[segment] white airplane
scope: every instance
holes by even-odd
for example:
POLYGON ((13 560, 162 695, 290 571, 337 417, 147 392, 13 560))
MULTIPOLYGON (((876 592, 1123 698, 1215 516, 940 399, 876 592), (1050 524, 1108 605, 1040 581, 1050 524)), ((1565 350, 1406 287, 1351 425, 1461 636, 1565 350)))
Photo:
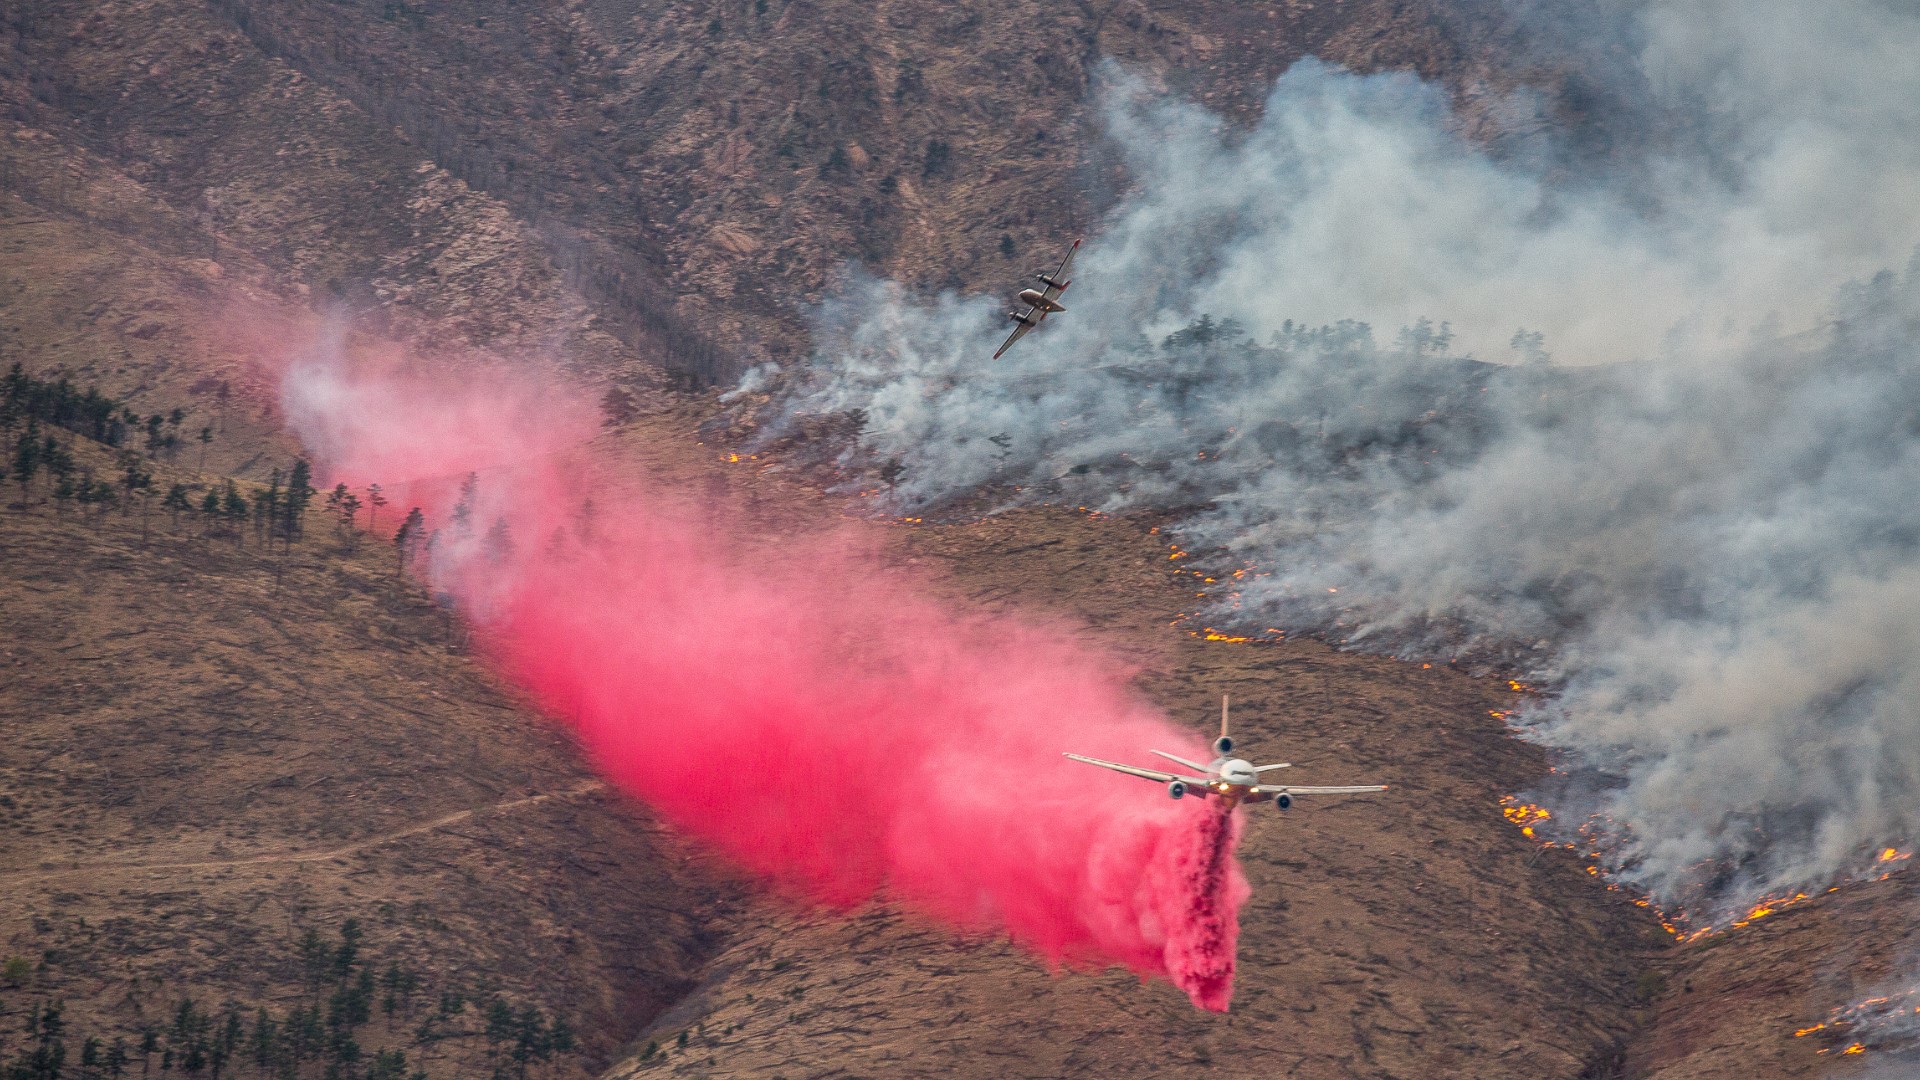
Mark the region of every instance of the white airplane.
POLYGON ((1017 310, 1009 312, 1009 317, 1018 324, 1003 344, 993 355, 993 359, 998 359, 1022 336, 1046 318, 1048 314, 1067 310, 1056 301, 1071 283, 1067 274, 1081 241, 1077 238, 1057 269, 1050 274, 1043 272, 1034 275, 1045 286, 1044 290, 1026 289, 1018 294, 1019 301, 1027 305, 1024 312, 1017 310))
POLYGON ((1291 762, 1256 766, 1243 759, 1227 757, 1235 745, 1228 734, 1228 699, 1223 695, 1220 736, 1212 744, 1217 757, 1207 766, 1157 749, 1152 753, 1194 770, 1201 775, 1192 776, 1142 768, 1066 753, 1067 758, 1166 784, 1169 797, 1179 799, 1191 792, 1198 796, 1219 798, 1229 808, 1242 804, 1272 801, 1283 811, 1290 807, 1294 795, 1326 795, 1368 793, 1387 790, 1387 785, 1333 786, 1298 786, 1260 783, 1260 774, 1291 767, 1291 762))

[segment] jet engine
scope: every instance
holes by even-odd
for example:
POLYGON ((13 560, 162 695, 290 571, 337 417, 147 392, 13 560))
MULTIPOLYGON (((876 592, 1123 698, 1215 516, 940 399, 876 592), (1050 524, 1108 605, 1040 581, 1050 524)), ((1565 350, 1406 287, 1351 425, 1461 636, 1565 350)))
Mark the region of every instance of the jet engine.
POLYGON ((1277 796, 1275 801, 1278 809, 1284 812, 1290 808, 1292 801, 1290 795, 1283 793, 1277 796))
POLYGON ((1179 780, 1176 780, 1169 783, 1168 790, 1169 797, 1176 800, 1181 798, 1187 793, 1187 785, 1179 780))
POLYGON ((1234 746, 1232 739, 1228 736, 1222 735, 1213 742, 1213 748, 1216 754, 1223 756, 1231 752, 1234 746))

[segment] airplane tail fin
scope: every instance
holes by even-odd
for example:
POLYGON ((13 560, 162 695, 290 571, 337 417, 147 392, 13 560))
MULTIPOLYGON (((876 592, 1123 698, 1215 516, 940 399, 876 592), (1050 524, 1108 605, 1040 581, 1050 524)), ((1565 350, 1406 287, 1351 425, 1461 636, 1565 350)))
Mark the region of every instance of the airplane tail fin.
POLYGON ((1221 730, 1220 735, 1213 744, 1216 753, 1223 756, 1230 752, 1234 744, 1228 732, 1229 726, 1229 696, 1223 694, 1221 714, 1221 730))

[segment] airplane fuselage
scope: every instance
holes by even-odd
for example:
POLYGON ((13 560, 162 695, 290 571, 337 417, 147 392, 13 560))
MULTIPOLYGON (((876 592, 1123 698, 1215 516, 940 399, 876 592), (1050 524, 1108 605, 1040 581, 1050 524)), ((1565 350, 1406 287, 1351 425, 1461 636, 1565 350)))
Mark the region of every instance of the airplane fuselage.
POLYGON ((1021 302, 1048 313, 1063 312, 1067 309, 1041 290, 1027 289, 1018 293, 1018 298, 1021 302))
POLYGON ((1280 810, 1288 809, 1297 795, 1341 795, 1385 791, 1385 785, 1318 786, 1260 782, 1263 774, 1292 767, 1290 763, 1280 762, 1257 766, 1244 759, 1228 756, 1236 746, 1228 733, 1227 698, 1222 698, 1221 732, 1211 746, 1216 755, 1207 765, 1157 748, 1148 752, 1193 772, 1175 772, 1094 758, 1068 752, 1064 756, 1084 763, 1163 784, 1170 798, 1179 799, 1191 792, 1200 797, 1218 799, 1230 808, 1243 804, 1274 802, 1280 810))
POLYGON ((1209 763, 1207 782, 1202 786, 1186 786, 1187 793, 1216 798, 1230 806, 1271 801, 1275 796, 1257 790, 1259 777, 1252 763, 1244 759, 1220 757, 1209 763))

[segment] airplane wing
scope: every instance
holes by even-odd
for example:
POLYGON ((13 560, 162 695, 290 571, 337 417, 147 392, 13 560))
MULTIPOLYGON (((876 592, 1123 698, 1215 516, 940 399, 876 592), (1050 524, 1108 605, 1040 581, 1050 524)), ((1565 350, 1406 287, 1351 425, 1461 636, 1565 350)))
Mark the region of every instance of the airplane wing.
POLYGON ((1209 771, 1208 767, 1199 763, 1165 752, 1151 749, 1149 752, 1166 759, 1205 773, 1209 771))
POLYGON ((1255 789, 1264 794, 1309 795, 1323 795, 1369 793, 1387 790, 1387 785, 1323 786, 1260 785, 1255 789))
POLYGON ((1135 767, 1082 756, 1076 754, 1068 753, 1063 755, 1074 760, 1162 783, 1167 783, 1178 780, 1196 787, 1203 787, 1209 782, 1205 779, 1135 767))
POLYGON ((1050 277, 1044 295, 1049 299, 1057 299, 1070 280, 1067 275, 1081 241, 1076 239, 1056 271, 1050 277))
POLYGON ((1009 336, 998 350, 994 353, 992 358, 997 360, 1004 353, 1020 338, 1036 325, 1040 319, 1036 317, 1036 307, 1029 306, 1020 319, 1016 321, 1016 326, 1009 336))

